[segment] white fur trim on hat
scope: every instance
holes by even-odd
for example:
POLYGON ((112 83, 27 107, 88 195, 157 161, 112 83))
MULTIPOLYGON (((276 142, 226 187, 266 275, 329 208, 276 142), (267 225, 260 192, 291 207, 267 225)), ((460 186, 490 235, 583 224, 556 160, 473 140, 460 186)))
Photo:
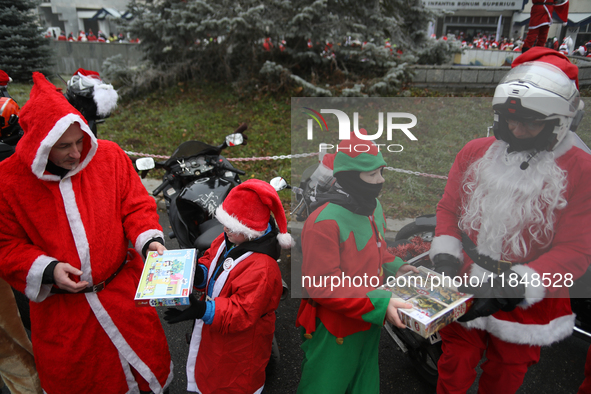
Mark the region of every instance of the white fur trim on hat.
POLYGON ((221 205, 216 209, 215 216, 220 223, 232 231, 238 233, 245 235, 248 239, 254 239, 259 237, 265 233, 265 231, 257 231, 252 229, 248 227, 235 217, 230 215, 223 209, 223 205, 221 205))
POLYGON ((294 246, 295 245, 295 241, 289 233, 281 233, 276 236, 280 245, 283 249, 288 249, 294 246))

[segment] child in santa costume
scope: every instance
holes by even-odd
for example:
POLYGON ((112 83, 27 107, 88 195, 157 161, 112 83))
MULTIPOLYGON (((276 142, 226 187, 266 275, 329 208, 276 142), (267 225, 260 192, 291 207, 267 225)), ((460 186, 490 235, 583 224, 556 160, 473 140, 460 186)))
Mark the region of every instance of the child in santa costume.
POLYGON ((306 220, 302 233, 302 278, 312 278, 316 282, 324 277, 374 278, 365 283, 345 284, 331 288, 332 278, 327 285, 313 285, 311 281, 303 282, 309 298, 303 299, 298 312, 296 326, 302 326, 304 359, 298 393, 379 393, 378 347, 381 331, 386 319, 400 327, 404 327, 397 314, 397 307, 411 307, 407 303, 392 299, 390 292, 374 289, 383 283, 388 274, 393 275, 415 269, 389 253, 384 238, 386 223, 381 204, 377 199, 384 181, 381 172, 386 163, 376 145, 371 141, 362 140, 352 133, 350 139, 342 141, 334 158, 333 169, 337 182, 325 197, 329 200, 315 210, 306 220))
POLYGON ((216 238, 200 260, 196 273, 195 282, 205 293, 201 300, 192 299, 190 307, 182 311, 171 307, 166 313, 165 319, 171 324, 186 320, 195 320, 187 364, 188 391, 205 394, 214 393, 262 393, 265 381, 265 368, 270 358, 277 309, 283 289, 280 271, 277 262, 281 247, 290 248, 294 241, 287 232, 287 221, 279 196, 273 187, 264 181, 251 179, 233 188, 216 212, 216 217, 224 226, 224 233, 216 238), (270 217, 271 212, 275 216, 275 221, 270 217))
POLYGON ((443 354, 438 363, 438 393, 465 393, 477 377, 475 368, 486 351, 478 393, 514 393, 521 385, 528 368, 539 361, 541 346, 549 345, 572 334, 575 318, 570 306, 568 286, 585 272, 591 261, 591 185, 588 180, 591 173, 591 156, 583 150, 574 133, 582 115, 583 104, 578 93, 578 68, 563 55, 549 48, 535 47, 515 59, 511 70, 497 86, 493 100, 495 137, 472 140, 459 152, 451 169, 443 197, 437 208, 437 227, 430 253, 436 270, 450 276, 471 275, 470 286, 460 287, 460 291, 475 294, 476 301, 464 316, 441 330, 443 354), (558 277, 564 278, 567 283, 555 283, 558 277))
POLYGON ((42 387, 47 394, 80 393, 163 393, 172 380, 172 365, 166 339, 157 314, 153 308, 137 308, 133 299, 143 267, 142 255, 148 250, 164 251, 163 237, 154 200, 147 193, 127 156, 115 143, 95 139, 83 117, 41 73, 34 73, 30 98, 19 114, 24 134, 12 156, 0 163, 4 184, 0 191, 0 276, 30 299, 31 332, 35 359, 42 387), (136 249, 127 249, 130 241, 136 249))

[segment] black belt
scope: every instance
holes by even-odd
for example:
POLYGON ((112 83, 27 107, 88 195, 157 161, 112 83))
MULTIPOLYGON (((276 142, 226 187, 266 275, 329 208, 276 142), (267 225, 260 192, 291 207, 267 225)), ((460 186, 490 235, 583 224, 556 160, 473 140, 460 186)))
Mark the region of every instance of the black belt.
POLYGON ((69 291, 61 289, 57 287, 52 287, 50 292, 56 294, 66 294, 89 293, 97 293, 101 291, 119 274, 126 264, 131 257, 128 252, 125 259, 114 273, 108 278, 104 281, 89 287, 87 287, 79 292, 73 293, 69 291))
POLYGON ((487 270, 497 274, 501 274, 502 272, 506 271, 512 267, 513 263, 507 261, 494 259, 488 256, 483 255, 477 252, 477 247, 475 243, 470 239, 468 235, 463 232, 461 233, 462 239, 462 245, 464 250, 468 256, 472 259, 474 263, 487 270))

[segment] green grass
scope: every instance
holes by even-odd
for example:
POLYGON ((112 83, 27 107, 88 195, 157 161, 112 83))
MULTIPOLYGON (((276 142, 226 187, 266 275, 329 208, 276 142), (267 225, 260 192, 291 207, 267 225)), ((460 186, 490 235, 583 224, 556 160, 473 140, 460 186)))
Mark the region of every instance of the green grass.
MULTIPOLYGON (((263 96, 251 98, 238 97, 229 86, 202 85, 190 81, 165 90, 158 90, 140 99, 120 101, 118 109, 98 128, 99 137, 117 142, 124 150, 169 156, 180 143, 193 139, 216 145, 243 122, 249 124, 247 145, 227 149, 224 154, 229 158, 283 155, 315 151, 318 144, 306 142, 297 126, 292 134, 291 97, 285 96, 273 97, 263 96)), ((404 145, 402 153, 385 153, 384 157, 389 166, 399 169, 446 176, 457 153, 470 139, 486 136, 487 126, 492 125, 491 97, 441 97, 445 94, 415 89, 412 94, 422 97, 396 98, 395 107, 386 111, 409 112, 417 116, 418 124, 411 130, 419 141, 410 141, 400 133, 390 142, 404 145)), ((388 217, 406 218, 434 212, 445 186, 445 180, 390 171, 385 171, 386 183, 380 197, 388 217)), ((301 159, 234 162, 234 166, 247 172, 243 179, 254 178, 269 180, 275 176, 282 176, 295 186, 299 184, 299 177, 305 168, 318 162, 316 156, 301 159)), ((12 83, 8 89, 21 106, 27 101, 31 85, 12 83)), ((591 146, 590 114, 579 127, 579 136, 591 146)), ((285 190, 279 194, 287 207, 289 203, 290 193, 285 190)), ((54 81, 58 87, 64 87, 63 83, 54 81)), ((326 139, 320 142, 331 142, 326 139)))

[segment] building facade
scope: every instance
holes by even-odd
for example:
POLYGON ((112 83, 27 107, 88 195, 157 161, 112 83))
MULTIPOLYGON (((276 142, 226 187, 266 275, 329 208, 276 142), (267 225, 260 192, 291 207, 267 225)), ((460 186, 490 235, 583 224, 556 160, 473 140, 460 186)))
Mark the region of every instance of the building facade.
MULTIPOLYGON (((435 22, 433 32, 438 37, 453 34, 457 37, 461 33, 468 39, 478 36, 479 34, 489 36, 493 34, 503 37, 516 39, 526 37, 531 7, 531 0, 492 0, 488 1, 478 0, 422 0, 425 6, 443 13, 435 22)), ((554 22, 549 31, 548 37, 555 37, 561 41, 567 35, 571 37, 575 43, 575 48, 591 40, 591 0, 569 0, 569 16, 566 26, 554 15, 554 22)))
POLYGON ((75 1, 69 0, 51 0, 40 4, 38 11, 43 28, 58 28, 67 34, 71 33, 76 37, 80 31, 88 32, 90 28, 96 34, 100 31, 108 35, 112 33, 117 34, 119 30, 117 20, 121 18, 126 18, 130 15, 126 11, 129 0, 79 0, 75 1))

